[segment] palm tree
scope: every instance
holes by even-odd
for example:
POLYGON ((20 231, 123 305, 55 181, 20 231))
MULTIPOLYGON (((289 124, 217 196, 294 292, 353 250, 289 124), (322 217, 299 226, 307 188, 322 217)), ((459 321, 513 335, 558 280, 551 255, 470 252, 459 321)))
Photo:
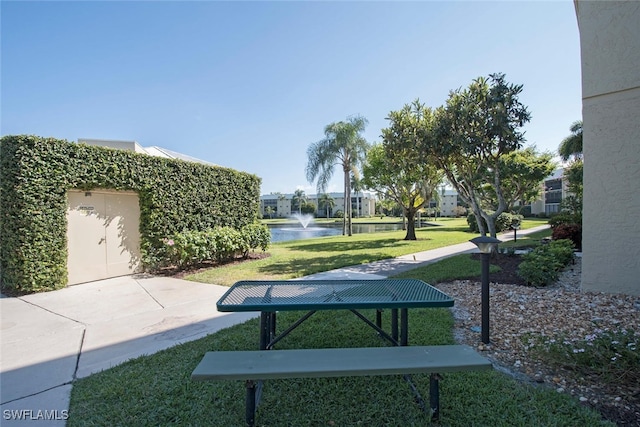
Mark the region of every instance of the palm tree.
POLYGON ((271 206, 267 206, 265 210, 265 212, 269 217, 269 219, 272 219, 272 216, 275 211, 273 207, 271 206))
POLYGON ((324 127, 325 138, 311 145, 307 150, 308 160, 306 168, 306 176, 310 183, 317 179, 318 194, 324 192, 333 174, 333 168, 337 165, 341 165, 344 175, 344 199, 345 205, 343 221, 343 235, 352 235, 351 216, 351 205, 350 201, 351 191, 350 175, 364 159, 368 146, 367 141, 360 134, 365 128, 368 123, 366 119, 360 116, 353 116, 344 121, 335 122, 324 127))
POLYGON ((360 199, 359 195, 363 188, 361 179, 357 170, 354 170, 351 176, 351 187, 354 193, 356 198, 356 217, 359 217, 360 209, 360 199))
POLYGON ((324 207, 326 210, 326 216, 328 220, 329 218, 329 213, 335 206, 335 202, 333 198, 327 193, 323 193, 319 198, 318 203, 319 201, 319 206, 320 208, 324 207))
POLYGON ((299 189, 294 192, 294 194, 292 198, 293 205, 297 206, 299 212, 297 213, 302 214, 301 210, 302 206, 307 199, 307 197, 303 189, 299 189))
POLYGON ((563 162, 567 162, 572 157, 576 160, 581 159, 583 151, 583 122, 579 120, 571 125, 570 129, 572 133, 571 135, 563 139, 559 147, 558 151, 563 162))

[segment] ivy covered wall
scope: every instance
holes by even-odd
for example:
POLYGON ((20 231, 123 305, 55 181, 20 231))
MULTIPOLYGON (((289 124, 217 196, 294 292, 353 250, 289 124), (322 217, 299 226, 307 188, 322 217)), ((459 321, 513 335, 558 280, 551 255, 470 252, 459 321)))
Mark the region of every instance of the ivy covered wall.
POLYGON ((87 191, 95 189, 132 190, 138 192, 140 203, 140 223, 142 266, 153 264, 165 237, 186 230, 200 231, 220 226, 228 226, 238 229, 257 220, 259 209, 260 177, 230 169, 177 160, 161 158, 127 151, 72 143, 64 140, 34 136, 4 136, 0 140, 0 280, 3 292, 22 293, 57 289, 67 285, 67 252, 66 231, 67 189, 78 189, 87 191))

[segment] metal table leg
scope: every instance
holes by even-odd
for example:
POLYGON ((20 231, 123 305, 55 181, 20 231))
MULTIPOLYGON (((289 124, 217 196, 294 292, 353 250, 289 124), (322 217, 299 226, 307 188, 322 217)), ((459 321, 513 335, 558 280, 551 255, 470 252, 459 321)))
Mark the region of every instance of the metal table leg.
POLYGON ((392 309, 391 312, 391 328, 392 338, 397 341, 398 339, 398 309, 392 309))
POLYGON ((400 324, 401 322, 400 328, 401 336, 400 345, 403 346, 407 346, 408 344, 408 309, 404 308, 400 310, 400 317, 401 315, 400 324))
POLYGON ((260 350, 266 350, 267 346, 269 342, 270 326, 271 322, 271 313, 262 311, 260 318, 260 340, 259 345, 260 350))

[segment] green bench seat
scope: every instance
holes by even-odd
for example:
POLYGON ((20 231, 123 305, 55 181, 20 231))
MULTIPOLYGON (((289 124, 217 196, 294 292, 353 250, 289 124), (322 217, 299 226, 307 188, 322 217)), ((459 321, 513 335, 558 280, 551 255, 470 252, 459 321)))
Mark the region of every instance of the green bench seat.
POLYGON ((403 375, 423 373, 430 373, 430 408, 433 420, 439 418, 439 373, 486 369, 491 369, 491 362, 480 355, 470 347, 465 345, 444 345, 442 346, 405 346, 354 348, 336 348, 250 351, 229 351, 207 352, 192 374, 192 379, 197 381, 220 380, 245 380, 247 389, 246 406, 246 420, 248 425, 254 425, 256 405, 261 397, 256 392, 256 382, 269 379, 333 377, 388 375, 403 375))

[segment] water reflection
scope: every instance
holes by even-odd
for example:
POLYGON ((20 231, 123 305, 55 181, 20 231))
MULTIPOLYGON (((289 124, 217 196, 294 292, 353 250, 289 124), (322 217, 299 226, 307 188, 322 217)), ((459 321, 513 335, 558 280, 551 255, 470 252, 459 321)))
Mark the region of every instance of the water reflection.
MULTIPOLYGON (((313 224, 305 229, 297 224, 283 225, 269 225, 271 233, 271 242, 277 242, 306 239, 319 237, 341 235, 342 233, 342 223, 337 223, 333 224, 313 224)), ((384 231, 393 231, 402 229, 402 224, 352 224, 352 229, 354 234, 379 232, 384 231)))

